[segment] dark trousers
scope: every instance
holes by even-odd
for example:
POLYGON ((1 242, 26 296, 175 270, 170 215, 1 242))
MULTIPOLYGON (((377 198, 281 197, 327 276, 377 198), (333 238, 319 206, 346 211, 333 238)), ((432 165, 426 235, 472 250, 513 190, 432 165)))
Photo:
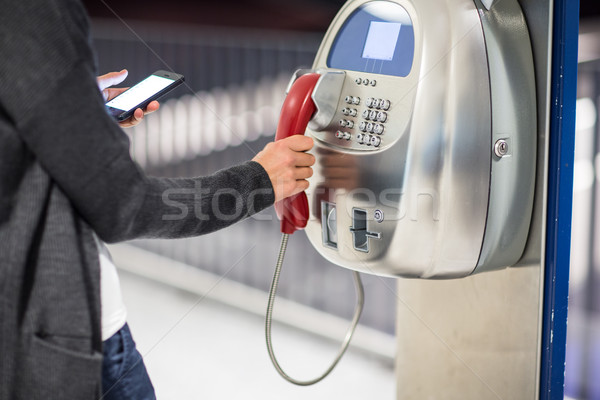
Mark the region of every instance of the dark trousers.
POLYGON ((102 400, 156 400, 154 389, 149 377, 142 358, 136 347, 135 343, 132 338, 130 330, 126 323, 119 331, 103 343, 103 350, 104 356, 102 374, 103 395, 102 400))

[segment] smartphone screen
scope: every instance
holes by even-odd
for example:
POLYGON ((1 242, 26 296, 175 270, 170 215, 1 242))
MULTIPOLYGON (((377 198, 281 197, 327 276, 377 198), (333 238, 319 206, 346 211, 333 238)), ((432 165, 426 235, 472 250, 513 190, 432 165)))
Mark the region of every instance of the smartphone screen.
POLYGON ((176 86, 183 82, 183 76, 178 74, 162 71, 158 71, 154 74, 149 76, 137 84, 106 103, 109 113, 119 120, 123 120, 130 117, 137 108, 143 108, 152 101, 158 98, 176 86))

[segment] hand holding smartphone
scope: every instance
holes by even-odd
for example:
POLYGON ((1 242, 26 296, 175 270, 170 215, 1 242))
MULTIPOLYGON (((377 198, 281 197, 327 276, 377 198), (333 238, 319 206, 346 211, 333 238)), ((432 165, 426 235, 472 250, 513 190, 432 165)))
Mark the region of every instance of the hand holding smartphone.
POLYGON ((184 82, 184 76, 173 72, 159 70, 154 73, 135 85, 117 96, 105 104, 109 113, 118 121, 123 121, 131 117, 137 108, 143 109, 151 102, 159 98, 184 82))

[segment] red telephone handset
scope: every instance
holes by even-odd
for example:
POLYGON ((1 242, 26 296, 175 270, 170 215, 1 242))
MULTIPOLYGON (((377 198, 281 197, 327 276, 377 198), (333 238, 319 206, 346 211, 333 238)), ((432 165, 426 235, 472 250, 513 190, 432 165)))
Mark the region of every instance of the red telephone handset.
MULTIPOLYGON (((318 73, 311 73, 300 76, 293 84, 283 104, 277 129, 275 140, 283 139, 292 135, 303 135, 309 122, 316 110, 316 107, 311 97, 313 91, 320 77, 318 73)), ((278 217, 281 221, 281 229, 282 233, 291 234, 295 231, 306 227, 309 216, 308 200, 305 191, 275 203, 275 207, 278 217)))

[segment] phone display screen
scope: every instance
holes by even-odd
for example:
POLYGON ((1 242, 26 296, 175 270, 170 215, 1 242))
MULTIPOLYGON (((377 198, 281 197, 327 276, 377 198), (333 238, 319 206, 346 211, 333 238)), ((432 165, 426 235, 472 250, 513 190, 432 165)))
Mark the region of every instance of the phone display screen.
POLYGON ((120 95, 116 97, 107 103, 105 105, 119 110, 128 111, 134 108, 149 98, 167 87, 175 81, 172 79, 166 78, 155 75, 151 75, 120 95))
POLYGON ((400 23, 387 22, 371 21, 366 40, 362 56, 362 58, 389 61, 393 60, 396 47, 401 27, 400 23))
POLYGON ((348 17, 339 31, 331 47, 326 64, 331 68, 384 75, 399 77, 407 77, 411 71, 415 55, 415 33, 411 18, 407 10, 399 4, 390 1, 372 0, 360 6, 348 17))

